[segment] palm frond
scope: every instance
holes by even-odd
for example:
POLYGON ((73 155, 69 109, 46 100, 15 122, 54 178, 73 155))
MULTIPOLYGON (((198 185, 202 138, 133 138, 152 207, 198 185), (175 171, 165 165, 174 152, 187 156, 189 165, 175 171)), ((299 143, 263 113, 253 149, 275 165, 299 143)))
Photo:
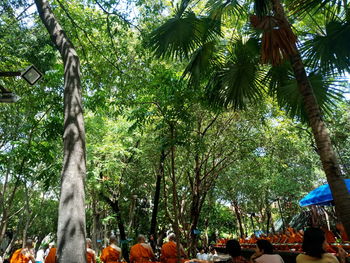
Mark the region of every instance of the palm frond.
POLYGON ((198 30, 198 25, 199 21, 193 12, 189 12, 184 18, 179 17, 171 18, 158 28, 153 31, 150 35, 149 47, 153 50, 155 55, 158 57, 182 58, 184 57, 188 58, 195 48, 200 45, 202 37, 201 38, 200 33, 198 30))
POLYGON ((228 16, 242 17, 243 14, 244 16, 244 10, 237 0, 225 0, 227 1, 219 0, 209 0, 206 5, 207 9, 208 9, 209 17, 214 20, 219 21, 220 21, 221 24, 222 19, 228 16))
POLYGON ((217 68, 220 62, 220 54, 217 53, 217 41, 213 40, 206 43, 197 49, 193 54, 190 62, 187 66, 183 74, 183 77, 188 77, 190 85, 198 86, 201 81, 205 78, 212 72, 214 68, 217 68))
POLYGON ((338 13, 342 11, 342 9, 349 9, 348 5, 347 0, 343 1, 335 0, 299 0, 295 1, 291 1, 289 5, 289 9, 293 10, 295 14, 302 15, 306 13, 311 13, 313 14, 321 11, 322 9, 335 7, 338 11, 338 13))
POLYGON ((192 12, 187 12, 181 17, 175 17, 170 19, 151 33, 148 45, 150 49, 154 52, 155 56, 163 58, 165 57, 174 59, 175 58, 183 59, 184 58, 189 58, 192 52, 204 42, 214 39, 219 35, 220 35, 216 25, 212 20, 205 18, 199 18, 192 12))
POLYGON ((350 72, 350 22, 345 23, 337 20, 333 20, 327 23, 325 33, 324 35, 314 35, 310 40, 306 41, 301 51, 306 58, 306 64, 312 68, 319 68, 322 72, 339 73, 350 72))
POLYGON ((191 1, 192 0, 182 0, 177 6, 176 10, 175 11, 175 16, 179 18, 184 14, 188 6, 191 1))
MULTIPOLYGON (((292 68, 289 62, 271 68, 265 78, 264 82, 269 83, 269 93, 272 97, 276 98, 279 105, 282 108, 293 118, 297 117, 303 122, 307 122, 308 120, 303 101, 299 91, 298 86, 293 73, 292 68)), ((335 104, 343 98, 342 92, 339 88, 342 81, 332 79, 331 76, 323 74, 319 72, 312 72, 308 77, 321 110, 326 114, 330 114, 335 104)))
POLYGON ((210 81, 207 86, 207 94, 211 104, 217 106, 227 107, 231 106, 235 109, 244 109, 248 101, 249 102, 258 100, 264 92, 262 78, 263 80, 263 72, 259 66, 259 54, 258 41, 255 39, 249 39, 246 43, 241 40, 237 40, 234 45, 231 53, 222 69, 217 72, 210 81))
POLYGON ((221 31, 221 24, 220 22, 209 17, 200 17, 199 20, 200 21, 198 24, 198 32, 199 30, 201 37, 202 35, 202 43, 206 43, 205 42, 214 40, 221 36, 222 36, 221 31))

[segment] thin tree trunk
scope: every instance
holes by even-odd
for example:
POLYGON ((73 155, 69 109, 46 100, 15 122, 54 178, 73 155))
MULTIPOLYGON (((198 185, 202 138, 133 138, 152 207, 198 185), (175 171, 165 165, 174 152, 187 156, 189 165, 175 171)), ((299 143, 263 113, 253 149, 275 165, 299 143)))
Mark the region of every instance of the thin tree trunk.
POLYGON ((277 199, 278 207, 281 218, 283 231, 285 231, 286 227, 286 226, 283 214, 282 208, 280 203, 280 199, 277 199))
MULTIPOLYGON (((300 94, 301 94, 303 99, 305 108, 315 140, 322 164, 324 170, 333 196, 337 214, 344 226, 348 236, 350 236, 350 195, 344 181, 337 159, 336 155, 333 149, 330 137, 329 132, 323 120, 320 108, 308 78, 302 61, 301 56, 296 44, 294 44, 294 54, 289 56, 298 85, 300 94)), ((285 14, 283 6, 281 4, 280 0, 273 0, 273 6, 276 17, 280 19, 291 29, 290 25, 285 14)))
POLYGON ((19 186, 19 179, 17 176, 16 180, 15 185, 11 193, 10 197, 6 200, 6 205, 4 202, 3 208, 2 215, 1 213, 0 232, 0 241, 2 242, 6 232, 10 215, 8 213, 12 206, 14 199, 16 193, 19 186))
POLYGON ((83 115, 80 74, 80 65, 79 58, 75 49, 54 16, 46 0, 35 0, 39 15, 48 32, 53 42, 60 53, 64 64, 64 132, 63 136, 64 148, 64 156, 61 180, 61 187, 57 235, 58 241, 57 254, 58 262, 72 263, 77 262, 81 263, 86 262, 85 225, 85 201, 84 182, 86 173, 85 140, 85 133, 83 115))
POLYGON ((98 227, 99 214, 97 210, 97 204, 96 195, 94 191, 93 190, 92 211, 92 215, 93 219, 92 226, 92 239, 93 249, 97 251, 99 250, 97 243, 98 233, 97 235, 98 229, 97 225, 98 227))
POLYGON ((111 200, 106 196, 102 193, 101 192, 101 197, 107 202, 115 213, 116 215, 118 227, 120 234, 121 243, 122 253, 123 256, 126 261, 129 262, 129 258, 128 247, 126 241, 126 235, 123 218, 122 218, 119 205, 119 200, 117 199, 114 201, 111 200))
POLYGON ((163 151, 162 149, 159 164, 159 169, 157 173, 156 183, 156 187, 154 197, 153 204, 154 204, 152 212, 151 226, 150 229, 150 235, 153 235, 154 240, 158 239, 157 238, 156 232, 157 228, 157 217, 159 204, 160 196, 161 185, 161 181, 164 175, 164 162, 166 157, 164 149, 163 151))
POLYGON ((244 236, 244 230, 242 222, 241 214, 239 210, 238 203, 235 201, 233 201, 233 205, 236 216, 239 226, 240 233, 240 237, 243 238, 244 236))
POLYGON ((267 236, 269 233, 270 225, 271 215, 271 211, 269 207, 266 212, 267 219, 266 228, 266 232, 267 236))
MULTIPOLYGON (((195 255, 196 250, 197 246, 197 236, 195 233, 195 231, 197 227, 200 214, 200 198, 202 185, 201 176, 201 167, 200 163, 199 154, 200 153, 196 152, 195 158, 194 181, 192 187, 192 198, 191 203, 190 220, 191 224, 190 233, 190 240, 189 255, 194 257, 195 255)), ((198 129, 197 133, 200 134, 201 126, 201 122, 198 122, 198 129)))
POLYGON ((176 187, 177 185, 176 181, 175 164, 175 144, 174 146, 175 131, 174 124, 172 123, 170 124, 171 140, 173 145, 171 147, 171 170, 172 188, 172 192, 173 196, 172 199, 174 214, 173 226, 176 237, 176 241, 177 259, 177 263, 181 262, 180 241, 180 236, 179 221, 178 210, 177 195, 177 191, 176 187))
POLYGON ((276 232, 274 225, 274 221, 272 216, 270 219, 271 223, 270 222, 271 226, 272 232, 274 235, 276 232))
POLYGON ((32 214, 30 210, 29 197, 28 188, 24 183, 25 191, 25 210, 23 214, 25 218, 25 222, 22 237, 22 246, 24 249, 26 242, 27 238, 27 234, 28 230, 31 220, 31 214, 32 214))
POLYGON ((131 231, 133 224, 134 226, 135 211, 137 200, 137 195, 132 195, 131 198, 131 203, 129 213, 129 221, 128 228, 127 232, 129 236, 131 235, 131 231))

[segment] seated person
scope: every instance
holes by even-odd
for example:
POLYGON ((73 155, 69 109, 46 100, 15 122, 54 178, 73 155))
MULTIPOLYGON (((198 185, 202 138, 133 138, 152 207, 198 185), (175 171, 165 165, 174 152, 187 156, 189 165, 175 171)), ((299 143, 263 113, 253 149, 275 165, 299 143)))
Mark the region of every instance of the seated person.
POLYGON ((247 260, 242 256, 241 255, 241 248, 239 242, 236 240, 235 239, 227 241, 226 248, 226 253, 230 255, 232 257, 225 263, 246 263, 250 262, 247 260))
POLYGON ((213 248, 210 248, 210 253, 208 255, 208 261, 216 261, 214 260, 218 259, 218 255, 215 249, 216 248, 211 247, 213 248))
POLYGON ((256 248, 255 252, 251 257, 251 262, 254 263, 284 263, 284 262, 281 256, 273 253, 273 247, 271 243, 269 241, 265 240, 258 240, 256 243, 256 248))
MULTIPOLYGON (((338 259, 334 255, 327 253, 325 249, 327 245, 324 232, 318 228, 308 228, 304 234, 304 238, 302 246, 302 250, 303 250, 305 254, 299 254, 296 259, 296 263, 339 263, 338 259)), ((345 263, 345 258, 346 252, 342 248, 338 248, 338 253, 341 263, 345 263)))
POLYGON ((208 255, 203 247, 198 254, 197 252, 196 258, 197 256, 197 259, 202 260, 208 260, 208 255))

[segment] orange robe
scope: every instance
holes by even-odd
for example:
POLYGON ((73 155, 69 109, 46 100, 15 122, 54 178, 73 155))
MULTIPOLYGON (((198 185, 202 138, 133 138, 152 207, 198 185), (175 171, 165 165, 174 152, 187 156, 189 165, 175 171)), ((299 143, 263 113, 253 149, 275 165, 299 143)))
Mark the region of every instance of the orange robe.
MULTIPOLYGON (((177 263, 177 246, 175 242, 171 241, 164 244, 163 245, 161 249, 161 256, 160 261, 163 263, 177 263)), ((186 255, 182 255, 180 256, 184 256, 186 255)))
POLYGON ((291 227, 287 227, 287 230, 291 235, 295 233, 295 230, 291 227))
POLYGON ((303 235, 300 233, 296 233, 296 237, 295 235, 296 241, 298 243, 303 243, 303 235))
POLYGON ((336 239, 333 233, 329 230, 324 230, 325 234, 325 236, 327 243, 332 244, 330 243, 335 243, 336 241, 336 239))
POLYGON ((119 251, 114 247, 110 245, 110 246, 107 247, 103 249, 102 253, 100 257, 101 261, 103 261, 105 263, 115 263, 119 261, 120 257, 120 251, 119 251))
POLYGON ((151 260, 154 256, 152 249, 145 244, 145 245, 138 243, 131 247, 130 252, 130 262, 133 263, 138 263, 147 262, 151 260))
POLYGON ((275 234, 274 236, 273 234, 272 243, 278 243, 279 239, 280 239, 279 235, 275 234))
POLYGON ((87 263, 96 263, 96 258, 95 253, 91 248, 87 248, 86 255, 87 259, 87 263))
POLYGON ((11 258, 10 263, 28 263, 30 260, 31 259, 22 253, 22 248, 17 250, 13 253, 13 254, 11 258))
POLYGON ((56 249, 57 248, 53 247, 49 250, 49 252, 46 258, 45 259, 45 263, 56 263, 56 249))

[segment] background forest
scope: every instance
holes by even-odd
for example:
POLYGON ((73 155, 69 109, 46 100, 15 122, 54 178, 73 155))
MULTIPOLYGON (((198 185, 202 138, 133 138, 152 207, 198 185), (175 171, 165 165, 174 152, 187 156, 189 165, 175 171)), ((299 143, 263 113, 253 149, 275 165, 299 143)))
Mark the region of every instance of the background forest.
MULTIPOLYGON (((259 29, 251 25, 249 14, 255 12, 249 1, 239 1, 240 12, 235 1, 187 1, 145 0, 112 1, 100 0, 49 1, 56 17, 77 50, 80 59, 86 136, 87 168, 85 184, 87 236, 91 237, 97 249, 111 233, 119 235, 123 247, 132 245, 138 234, 152 235, 162 240, 171 229, 179 234, 185 247, 193 247, 198 240, 205 245, 220 237, 250 235, 254 230, 275 231, 282 225, 282 217, 286 224, 303 211, 297 202, 308 192, 327 181, 319 158, 316 144, 296 90, 296 85, 287 62, 277 67, 261 64, 259 29), (198 32, 190 26, 216 15, 221 15, 220 30, 201 27, 206 40, 185 41, 198 32), (211 78, 218 73, 222 78, 216 81, 228 83, 226 90, 218 90, 218 84, 211 78), (240 100, 231 100, 230 96, 242 96, 240 100), (178 23, 175 19, 177 15, 185 18, 178 23), (173 34, 167 34, 166 29, 173 29, 173 34), (253 92, 251 87, 258 88, 260 92, 253 92)), ((18 78, 0 78, 0 85, 16 93, 21 99, 16 103, 0 105, 0 244, 3 251, 9 252, 16 242, 31 237, 40 243, 48 234, 53 240, 57 231, 58 205, 62 164, 63 106, 63 63, 39 17, 32 1, 2 0, 0 7, 0 71, 17 71, 33 64, 44 74, 43 80, 31 87, 18 78)), ((285 1, 286 10, 298 39, 309 77, 321 106, 343 174, 348 178, 350 166, 350 103, 348 99, 349 84, 347 76, 350 55, 344 51, 343 63, 334 60, 342 57, 332 49, 332 31, 345 24, 349 30, 348 5, 330 7, 328 12, 299 14, 285 1)))

